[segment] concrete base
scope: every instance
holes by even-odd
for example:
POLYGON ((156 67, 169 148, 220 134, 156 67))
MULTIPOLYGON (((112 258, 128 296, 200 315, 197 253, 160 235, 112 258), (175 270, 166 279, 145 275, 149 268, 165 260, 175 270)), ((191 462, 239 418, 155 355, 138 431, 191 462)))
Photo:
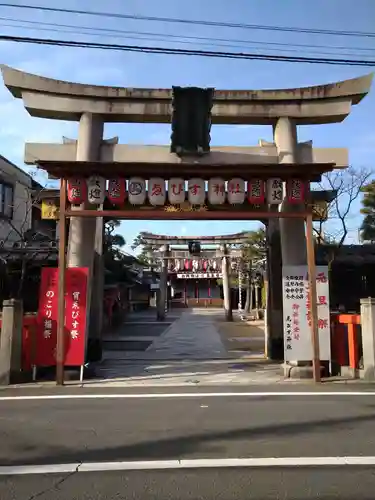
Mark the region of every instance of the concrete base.
MULTIPOLYGON (((313 369, 312 365, 308 366, 289 365, 284 363, 281 367, 282 372, 285 378, 294 379, 313 379, 313 369)), ((321 365, 321 376, 323 377, 325 374, 325 367, 321 365)))

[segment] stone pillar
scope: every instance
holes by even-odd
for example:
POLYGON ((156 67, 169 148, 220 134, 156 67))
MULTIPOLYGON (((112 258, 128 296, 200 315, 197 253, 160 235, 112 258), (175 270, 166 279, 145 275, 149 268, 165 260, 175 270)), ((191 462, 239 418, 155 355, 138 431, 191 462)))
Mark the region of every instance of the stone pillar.
MULTIPOLYGON (((303 219, 286 219, 282 218, 278 220, 270 218, 267 229, 270 247, 269 258, 269 273, 270 277, 269 298, 269 308, 267 316, 268 326, 268 351, 270 359, 283 359, 283 353, 282 277, 282 265, 307 265, 305 228, 303 219)), ((297 128, 295 123, 291 118, 284 117, 278 119, 274 127, 274 140, 278 153, 279 163, 298 163, 297 149, 297 128)), ((290 205, 285 197, 280 207, 280 211, 286 211, 301 210, 299 206, 290 205)))
POLYGON ((363 365, 363 379, 370 381, 375 381, 375 298, 365 298, 360 300, 361 321, 362 337, 363 365))
MULTIPOLYGON (((93 260, 93 251, 95 242, 96 222, 95 218, 83 218, 75 217, 70 219, 68 251, 68 256, 67 263, 68 267, 91 267, 93 260)), ((89 113, 84 113, 81 117, 79 125, 76 157, 76 161, 98 161, 100 158, 100 151, 103 134, 104 125, 100 116, 89 113)), ((79 211, 81 207, 74 208, 79 211)))
MULTIPOLYGON (((306 248, 306 241, 304 223, 303 219, 289 219, 281 218, 279 222, 281 243, 282 261, 282 265, 306 265, 307 261, 306 248)), ((280 164, 285 163, 298 163, 297 150, 297 128, 295 122, 289 118, 279 118, 274 127, 274 140, 277 148, 280 164)), ((287 212, 301 209, 298 205, 290 205, 285 198, 281 206, 281 211, 287 212)))
POLYGON ((228 321, 232 321, 233 317, 231 303, 231 295, 230 297, 231 291, 230 285, 229 270, 229 258, 227 254, 227 250, 226 246, 223 246, 222 267, 222 275, 223 295, 224 303, 225 319, 228 321))
POLYGON ((168 274, 168 260, 167 258, 169 254, 169 248, 167 244, 162 251, 162 260, 161 267, 160 280, 157 301, 157 320, 162 321, 165 319, 166 313, 167 288, 168 274))
MULTIPOLYGON (((102 218, 82 218, 78 217, 70 218, 67 267, 89 267, 88 320, 88 357, 89 361, 97 360, 101 355, 101 336, 103 317, 102 311, 103 307, 103 295, 104 273, 102 261, 102 254, 104 223, 102 218)), ((104 124, 101 116, 88 113, 83 113, 80 120, 79 126, 76 157, 76 161, 100 161, 100 150, 103 136, 104 124)), ((84 204, 76 208, 77 212, 82 208, 88 207, 84 204)))
POLYGON ((22 301, 12 299, 3 301, 1 336, 0 339, 0 385, 9 385, 12 377, 20 374, 22 367, 22 339, 23 317, 23 308, 22 301))

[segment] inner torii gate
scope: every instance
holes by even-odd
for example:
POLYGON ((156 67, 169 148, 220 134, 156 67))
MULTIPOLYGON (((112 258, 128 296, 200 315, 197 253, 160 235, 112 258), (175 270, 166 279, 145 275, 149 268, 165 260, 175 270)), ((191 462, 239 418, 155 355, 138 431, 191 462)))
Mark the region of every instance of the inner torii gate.
MULTIPOLYGON (((186 180, 199 179, 206 182, 218 177, 226 182, 241 179, 241 189, 245 188, 244 179, 275 180, 282 184, 297 180, 305 185, 318 180, 322 174, 335 168, 345 168, 348 164, 347 150, 334 148, 313 148, 311 143, 297 143, 297 129, 299 125, 341 122, 369 91, 373 75, 320 86, 279 90, 216 90, 213 97, 212 124, 260 124, 273 126, 274 143, 260 142, 259 146, 246 148, 226 147, 211 148, 211 153, 198 157, 180 158, 165 146, 119 146, 117 138, 103 140, 104 122, 170 123, 172 111, 172 89, 151 89, 119 88, 78 84, 45 78, 2 66, 2 72, 5 85, 16 98, 22 98, 26 109, 34 117, 79 121, 78 141, 65 138, 63 144, 26 144, 25 163, 38 165, 56 179, 61 179, 60 206, 60 268, 65 269, 67 261, 70 267, 89 267, 91 285, 101 273, 93 272, 95 251, 101 254, 103 218, 112 217, 127 219, 230 220, 269 220, 267 231, 271 249, 270 268, 271 313, 270 323, 271 331, 282 337, 282 308, 280 288, 281 255, 274 252, 281 240, 282 265, 304 265, 308 261, 312 300, 312 338, 317 340, 315 281, 310 279, 314 274, 314 250, 312 242, 312 213, 309 195, 301 203, 293 204, 282 188, 280 204, 264 200, 260 203, 229 203, 219 206, 212 204, 205 210, 166 209, 158 203, 151 208, 128 204, 117 208, 101 206, 99 210, 92 210, 87 203, 67 205, 66 188, 68 179, 97 176, 103 179, 161 179, 165 181, 178 177, 186 180), (65 217, 70 219, 68 255, 65 254, 65 217)), ((58 383, 63 383, 63 371, 64 273, 60 272, 59 327, 57 351, 58 383)), ((92 314, 88 329, 100 335, 101 321, 95 314, 100 310, 102 287, 96 283, 92 288, 92 314)), ((318 342, 314 341, 314 352, 313 356, 315 379, 320 379, 318 342)), ((146 184, 131 181, 130 185, 145 188, 146 184)), ((201 201, 190 205, 203 205, 201 201)))
POLYGON ((221 260, 220 273, 223 283, 223 302, 226 319, 231 321, 232 317, 232 310, 230 300, 229 266, 232 252, 228 251, 228 246, 245 244, 247 234, 241 233, 212 236, 169 236, 142 232, 141 235, 143 242, 154 247, 157 246, 161 254, 161 268, 159 292, 157 307, 157 315, 158 319, 164 319, 167 285, 167 279, 169 270, 167 265, 171 257, 171 246, 176 245, 186 245, 191 242, 198 242, 204 245, 211 245, 219 246, 219 253, 216 253, 216 257, 219 256, 221 260))

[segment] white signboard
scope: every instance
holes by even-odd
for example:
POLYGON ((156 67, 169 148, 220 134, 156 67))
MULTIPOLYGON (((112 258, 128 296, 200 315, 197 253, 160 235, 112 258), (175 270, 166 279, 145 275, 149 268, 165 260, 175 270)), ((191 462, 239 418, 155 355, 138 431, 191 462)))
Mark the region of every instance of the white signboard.
POLYGON ((179 273, 177 274, 177 278, 187 279, 191 279, 210 278, 220 278, 222 277, 222 273, 217 272, 213 272, 211 273, 179 273))
POLYGON ((228 202, 231 204, 243 204, 245 199, 246 193, 245 186, 245 182, 243 179, 239 178, 234 178, 229 181, 228 186, 228 202))
POLYGON ((148 194, 149 200, 151 205, 158 206, 162 206, 165 204, 166 194, 165 184, 165 180, 161 178, 151 178, 148 182, 148 194))
POLYGON ((144 203, 146 198, 146 183, 144 179, 137 177, 133 177, 129 179, 128 190, 128 198, 130 203, 136 205, 140 205, 144 203))
POLYGON ((204 204, 205 200, 205 181, 200 178, 194 178, 188 180, 188 199, 191 204, 195 204, 200 205, 204 204))
MULTIPOLYGON (((283 312, 284 334, 284 349, 285 361, 308 361, 312 360, 311 307, 310 294, 308 278, 307 266, 283 266, 283 312)), ((318 319, 320 354, 320 360, 329 361, 331 357, 330 336, 329 284, 328 281, 328 266, 316 266, 316 279, 318 314, 318 319)))
POLYGON ((226 196, 225 183, 224 179, 220 178, 211 178, 208 182, 208 199, 210 204, 215 205, 219 205, 224 203, 226 196))
POLYGON ((267 202, 270 204, 281 204, 283 200, 284 189, 282 180, 278 178, 272 178, 267 180, 267 202))
POLYGON ((184 203, 185 199, 185 183, 184 179, 178 178, 172 178, 168 180, 168 198, 170 203, 173 204, 180 204, 184 203))
POLYGON ((104 203, 105 197, 105 189, 106 181, 104 178, 97 176, 90 176, 87 181, 88 202, 91 204, 100 204, 104 203))

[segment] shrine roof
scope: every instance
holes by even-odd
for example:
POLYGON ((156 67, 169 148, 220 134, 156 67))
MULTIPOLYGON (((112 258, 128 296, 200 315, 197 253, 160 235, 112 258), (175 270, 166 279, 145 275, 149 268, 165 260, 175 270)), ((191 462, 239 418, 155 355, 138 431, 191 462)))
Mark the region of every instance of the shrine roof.
POLYGON ((142 239, 148 242, 152 242, 160 244, 174 244, 176 245, 185 243, 185 244, 191 241, 198 241, 205 244, 225 243, 229 243, 238 244, 244 241, 248 236, 248 232, 243 232, 231 234, 223 235, 209 236, 205 235, 197 236, 174 236, 155 234, 147 232, 141 232, 140 235, 142 239))
POLYGON ((166 179, 178 176, 185 179, 195 178, 197 177, 207 179, 218 176, 228 180, 234 177, 248 178, 250 176, 257 176, 261 178, 279 177, 285 179, 293 177, 304 178, 313 181, 319 181, 322 174, 331 171, 335 168, 335 163, 276 164, 275 163, 254 165, 245 164, 225 165, 204 165, 195 163, 193 159, 187 159, 184 163, 178 165, 163 163, 129 163, 117 162, 43 161, 39 160, 37 163, 38 167, 46 171, 52 176, 58 178, 81 177, 88 177, 92 175, 98 175, 105 178, 118 177, 128 178, 138 176, 146 179, 157 176, 166 179))

